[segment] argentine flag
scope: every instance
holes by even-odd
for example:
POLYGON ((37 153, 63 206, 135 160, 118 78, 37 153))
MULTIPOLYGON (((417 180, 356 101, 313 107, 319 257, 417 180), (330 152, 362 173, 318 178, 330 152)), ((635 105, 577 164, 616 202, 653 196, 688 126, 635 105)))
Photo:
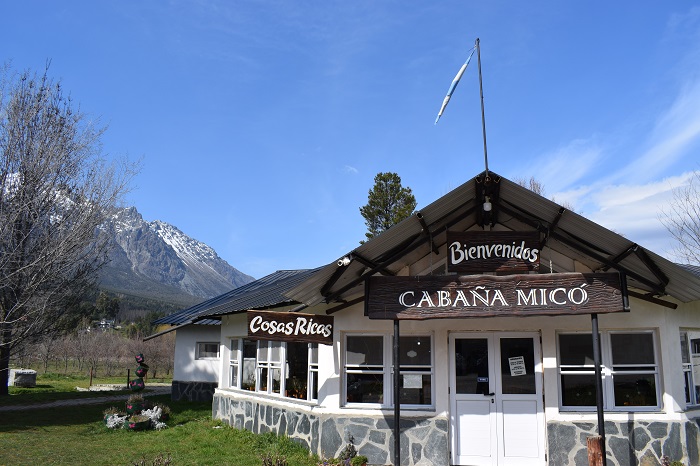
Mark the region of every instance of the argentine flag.
POLYGON ((472 50, 469 56, 466 61, 462 66, 455 77, 452 82, 438 114, 434 123, 437 124, 445 109, 455 89, 466 69, 476 49, 476 45, 472 50))

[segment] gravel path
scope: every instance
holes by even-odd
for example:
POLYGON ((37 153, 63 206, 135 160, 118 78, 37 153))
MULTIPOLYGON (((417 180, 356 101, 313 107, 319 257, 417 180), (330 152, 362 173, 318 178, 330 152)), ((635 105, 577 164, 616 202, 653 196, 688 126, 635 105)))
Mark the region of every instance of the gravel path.
MULTIPOLYGON (((0 412, 6 412, 33 409, 47 409, 59 407, 107 403, 113 401, 125 401, 132 392, 124 391, 116 394, 95 397, 77 398, 71 399, 21 405, 0 406, 0 412)), ((171 385, 166 386, 156 386, 148 387, 145 391, 141 393, 144 397, 167 394, 171 394, 171 385)))

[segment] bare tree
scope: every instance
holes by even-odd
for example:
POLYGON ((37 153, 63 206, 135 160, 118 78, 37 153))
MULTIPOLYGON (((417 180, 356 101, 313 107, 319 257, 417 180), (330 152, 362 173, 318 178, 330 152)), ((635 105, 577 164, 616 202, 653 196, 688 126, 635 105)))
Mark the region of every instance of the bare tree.
POLYGON ((691 175, 686 185, 676 188, 673 193, 673 200, 670 204, 668 209, 663 211, 660 216, 660 220, 675 239, 677 243, 672 253, 677 260, 690 264, 700 265, 700 171, 695 170, 691 175))
POLYGON ((30 350, 41 363, 43 368, 43 372, 45 375, 52 360, 56 360, 56 355, 55 350, 58 340, 53 338, 45 338, 34 345, 31 345, 30 350))
POLYGON ((96 234, 100 226, 125 193, 135 168, 125 163, 107 162, 102 156, 100 142, 104 129, 88 119, 64 94, 59 83, 54 83, 48 76, 48 69, 40 76, 26 72, 18 76, 6 68, 0 78, 0 395, 7 395, 10 356, 22 346, 44 337, 66 322, 67 310, 76 307, 78 300, 96 280, 96 271, 106 262, 109 244, 105 236, 96 234))
POLYGON ((518 178, 514 179, 514 182, 519 185, 530 190, 539 195, 544 196, 545 194, 545 189, 543 183, 531 176, 529 180, 522 178, 518 178))
MULTIPOLYGON (((543 183, 532 176, 531 176, 529 180, 524 178, 518 178, 514 179, 514 182, 522 187, 526 188, 535 193, 541 196, 545 197, 545 187, 543 183)), ((566 201, 559 205, 570 211, 575 212, 574 206, 570 202, 566 201)), ((557 202, 553 196, 551 199, 553 202, 557 202)))

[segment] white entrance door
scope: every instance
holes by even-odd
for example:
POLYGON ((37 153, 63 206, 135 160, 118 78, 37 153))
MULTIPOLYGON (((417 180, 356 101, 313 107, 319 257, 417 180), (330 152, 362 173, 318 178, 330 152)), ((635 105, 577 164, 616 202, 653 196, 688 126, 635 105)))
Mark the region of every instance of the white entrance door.
POLYGON ((450 388, 452 459, 453 465, 494 466, 544 466, 544 420, 542 392, 542 368, 538 335, 533 333, 462 333, 450 335, 450 388))

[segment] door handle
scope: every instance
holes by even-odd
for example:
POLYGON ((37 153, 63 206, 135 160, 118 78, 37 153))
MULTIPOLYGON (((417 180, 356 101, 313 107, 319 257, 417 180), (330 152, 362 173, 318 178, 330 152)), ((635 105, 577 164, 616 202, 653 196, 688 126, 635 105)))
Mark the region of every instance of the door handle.
POLYGON ((489 393, 485 393, 482 395, 487 396, 495 396, 495 393, 493 392, 489 393))

